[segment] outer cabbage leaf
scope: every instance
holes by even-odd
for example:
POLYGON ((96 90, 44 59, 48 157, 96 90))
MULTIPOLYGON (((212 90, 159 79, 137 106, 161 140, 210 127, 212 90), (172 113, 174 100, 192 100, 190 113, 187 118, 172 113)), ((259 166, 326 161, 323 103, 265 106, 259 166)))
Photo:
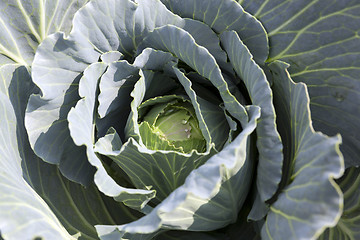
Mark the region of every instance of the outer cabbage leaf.
POLYGON ((279 128, 283 128, 281 132, 285 144, 286 162, 288 176, 284 176, 285 186, 272 204, 261 231, 262 239, 313 239, 319 236, 327 227, 334 226, 339 219, 342 212, 343 202, 343 197, 339 187, 335 182, 334 178, 338 178, 343 174, 344 164, 339 148, 341 140, 339 136, 329 137, 313 130, 311 123, 309 107, 309 101, 305 85, 300 83, 296 84, 291 80, 287 70, 288 64, 277 61, 269 65, 274 77, 273 83, 274 103, 278 116, 279 128))
POLYGON ((94 224, 120 224, 132 221, 141 216, 138 212, 132 211, 123 205, 100 193, 96 186, 92 183, 87 189, 64 178, 55 166, 45 163, 34 154, 29 144, 24 124, 24 116, 29 96, 36 90, 25 67, 13 65, 8 65, 1 68, 1 77, 5 84, 1 90, 1 95, 5 97, 3 101, 8 103, 2 109, 7 113, 0 116, 12 121, 0 121, 4 124, 10 124, 2 128, 3 138, 0 161, 5 178, 1 178, 2 186, 1 202, 4 209, 0 211, 0 228, 5 239, 32 239, 36 237, 48 239, 71 239, 79 237, 81 239, 98 239, 94 224))
POLYGON ((229 31, 233 30, 237 32, 253 54, 255 59, 259 64, 263 64, 267 57, 269 51, 267 35, 263 28, 261 23, 255 18, 243 10, 242 6, 231 0, 217 0, 213 1, 191 0, 160 0, 173 12, 178 14, 182 17, 195 19, 205 23, 213 29, 214 29, 216 33, 220 34, 225 31, 229 31))
MULTIPOLYGON (((106 4, 102 4, 102 8, 95 12, 95 15, 89 14, 89 9, 96 9, 96 2, 92 2, 82 9, 77 12, 73 21, 73 27, 69 39, 65 39, 64 34, 60 33, 52 35, 42 42, 38 49, 32 65, 32 77, 34 81, 40 88, 42 95, 34 95, 30 97, 26 118, 26 127, 28 131, 30 143, 37 155, 49 163, 58 164, 61 171, 66 177, 74 181, 87 185, 92 181, 94 170, 87 160, 85 148, 76 146, 71 138, 67 125, 66 117, 70 109, 79 99, 77 92, 79 79, 83 70, 90 64, 97 61, 100 55, 95 46, 102 45, 105 47, 110 45, 111 39, 104 39, 102 32, 117 36, 116 30, 107 28, 101 31, 100 27, 106 27, 103 25, 97 27, 98 31, 94 31, 93 36, 98 36, 98 41, 94 43, 88 42, 89 36, 82 32, 87 28, 82 27, 81 20, 85 20, 86 24, 94 21, 94 17, 107 15, 102 11, 106 11, 111 8, 106 4), (62 132, 57 138, 53 137, 54 132, 62 132), (56 143, 57 148, 50 148, 56 143), (66 154, 72 151, 72 154, 66 154), (76 154, 77 158, 73 159, 76 154)), ((122 30, 126 32, 125 20, 118 21, 119 32, 122 30)), ((125 8, 129 14, 134 14, 134 2, 125 8)), ((113 26, 111 15, 104 18, 104 23, 108 22, 108 25, 113 26)), ((109 48, 108 50, 118 50, 109 48)))
MULTIPOLYGON (((139 78, 139 69, 133 65, 131 65, 126 61, 115 61, 110 63, 105 73, 101 77, 99 85, 100 94, 96 97, 99 103, 97 108, 98 118, 96 122, 97 132, 98 137, 103 137, 111 126, 117 129, 124 129, 130 109, 131 98, 130 94, 136 82, 139 78)), ((124 137, 122 133, 122 138, 124 137)))
MULTIPOLYGON (((47 204, 41 199, 30 185, 23 179, 21 152, 21 142, 17 137, 17 133, 22 134, 25 139, 26 134, 21 127, 18 126, 16 115, 23 115, 19 109, 14 110, 10 98, 18 98, 22 97, 16 95, 20 92, 12 92, 10 84, 16 85, 22 82, 23 89, 20 91, 26 92, 26 87, 29 86, 30 77, 25 67, 17 65, 5 65, 0 68, 0 76, 3 84, 0 89, 0 101, 1 105, 0 122, 1 129, 0 136, 0 203, 0 221, 1 235, 7 239, 16 239, 33 238, 41 236, 54 239, 73 239, 61 224, 47 204)), ((20 108, 19 104, 15 106, 20 108)))
POLYGON ((343 139, 341 150, 344 155, 346 166, 358 166, 360 163, 359 159, 360 151, 360 127, 358 123, 360 119, 360 85, 359 81, 360 69, 360 46, 359 29, 360 5, 359 1, 353 0, 338 1, 334 0, 326 1, 316 0, 296 1, 274 0, 244 0, 239 2, 244 5, 246 10, 254 14, 264 25, 268 33, 271 44, 270 55, 267 61, 271 62, 278 59, 290 64, 289 71, 294 82, 306 82, 310 96, 310 106, 314 128, 329 135, 341 134, 343 139))
POLYGON ((7 63, 13 63, 15 62, 24 65, 30 65, 33 59, 36 48, 45 38, 48 34, 60 31, 70 32, 71 27, 71 23, 73 16, 78 9, 88 1, 86 0, 78 0, 74 1, 68 0, 46 1, 42 0, 38 1, 37 0, 23 1, 9 0, 11 1, 0 1, 0 29, 2 33, 0 37, 0 61, 0 65, 7 63))
POLYGON ((281 171, 283 162, 282 145, 279 133, 277 132, 275 120, 275 112, 273 104, 272 93, 264 72, 253 60, 250 52, 240 39, 238 35, 234 31, 228 32, 228 31, 221 34, 221 41, 233 67, 238 75, 238 76, 242 78, 248 90, 252 103, 260 107, 261 107, 261 119, 258 124, 256 131, 258 136, 257 145, 259 153, 259 161, 257 169, 257 177, 256 182, 257 186, 257 190, 263 202, 271 198, 277 190, 281 179, 282 173, 281 171))
POLYGON ((94 136, 95 126, 94 121, 96 97, 97 95, 98 81, 103 73, 104 73, 108 64, 100 63, 93 63, 84 71, 84 75, 81 79, 79 85, 79 93, 82 98, 70 112, 69 111, 68 117, 70 133, 76 145, 86 145, 86 150, 87 158, 90 163, 97 168, 94 178, 94 182, 102 192, 109 196, 113 197, 118 201, 120 201, 133 208, 141 210, 149 200, 155 196, 154 191, 150 191, 139 189, 130 189, 122 187, 115 182, 107 173, 100 158, 94 153, 94 136))

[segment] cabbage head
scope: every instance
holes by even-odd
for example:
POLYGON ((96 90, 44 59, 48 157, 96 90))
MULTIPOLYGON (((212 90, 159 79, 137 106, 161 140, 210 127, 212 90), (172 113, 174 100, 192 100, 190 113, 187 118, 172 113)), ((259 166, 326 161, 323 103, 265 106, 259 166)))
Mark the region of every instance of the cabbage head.
POLYGON ((155 240, 320 239, 360 239, 360 136, 360 3, 356 0, 237 0, 57 0, 0 0, 0 239, 52 239, 155 240))

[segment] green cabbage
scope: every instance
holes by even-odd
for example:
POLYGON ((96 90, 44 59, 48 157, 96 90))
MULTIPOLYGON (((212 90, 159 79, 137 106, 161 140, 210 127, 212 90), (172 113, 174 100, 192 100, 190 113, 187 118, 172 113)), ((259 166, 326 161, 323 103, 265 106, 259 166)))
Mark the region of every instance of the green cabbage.
POLYGON ((46 1, 40 0, 8 1, 0 0, 0 128, 0 239, 159 239, 200 239, 204 240, 227 239, 358 239, 360 226, 359 156, 360 152, 359 124, 360 74, 360 2, 352 0, 337 1, 233 0, 79 0, 46 1))

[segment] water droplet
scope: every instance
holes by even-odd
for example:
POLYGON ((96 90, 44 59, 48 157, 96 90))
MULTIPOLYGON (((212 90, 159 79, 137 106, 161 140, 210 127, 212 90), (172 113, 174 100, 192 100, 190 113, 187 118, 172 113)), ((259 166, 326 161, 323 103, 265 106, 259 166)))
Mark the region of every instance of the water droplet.
POLYGON ((345 98, 341 93, 337 92, 333 95, 335 99, 339 102, 341 102, 345 100, 345 98))
POLYGON ((181 121, 182 124, 187 124, 188 121, 184 119, 184 120, 181 121))
POLYGON ((184 129, 185 132, 189 132, 189 129, 184 129))

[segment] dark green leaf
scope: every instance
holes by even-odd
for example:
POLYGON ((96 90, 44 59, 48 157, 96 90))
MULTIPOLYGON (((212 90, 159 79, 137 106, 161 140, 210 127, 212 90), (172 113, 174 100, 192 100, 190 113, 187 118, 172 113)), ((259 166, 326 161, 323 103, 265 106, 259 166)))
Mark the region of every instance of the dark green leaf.
MULTIPOLYGON (((26 134, 23 127, 18 123, 22 123, 23 110, 27 100, 22 97, 11 85, 15 86, 22 83, 21 92, 31 91, 30 77, 25 67, 14 65, 5 65, 0 68, 0 73, 1 79, 4 84, 0 89, 0 124, 1 128, 0 135, 0 203, 0 226, 2 236, 8 239, 14 239, 34 238, 40 234, 45 237, 53 239, 73 239, 64 228, 47 204, 37 194, 28 183, 23 178, 22 165, 24 163, 22 158, 26 152, 25 147, 22 142, 22 138, 26 139, 26 134), (16 97, 13 105, 9 98, 16 97), (20 135, 20 140, 16 137, 20 135)), ((29 95, 24 94, 25 97, 29 95)))
POLYGON ((6 109, 11 110, 11 105, 14 110, 0 116, 7 118, 10 128, 1 127, 5 143, 1 142, 0 146, 4 146, 7 148, 0 148, 3 157, 0 157, 1 169, 5 170, 9 168, 5 175, 7 179, 1 179, 5 192, 0 195, 4 199, 0 201, 4 203, 10 200, 9 204, 2 205, 6 210, 0 210, 0 226, 3 236, 7 239, 64 239, 74 239, 66 231, 77 236, 81 233, 80 239, 97 239, 97 234, 93 225, 100 224, 123 224, 134 220, 142 214, 134 214, 125 207, 100 193, 93 183, 87 188, 65 179, 55 166, 45 163, 34 154, 28 142, 23 119, 29 95, 34 92, 34 86, 25 67, 10 66, 2 67, 1 75, 6 87, 0 91, 1 96, 6 95, 7 101, 6 109))
POLYGON ((257 188, 263 202, 271 198, 275 193, 278 187, 282 174, 283 155, 282 152, 283 147, 281 141, 280 136, 276 129, 275 118, 275 112, 273 104, 272 92, 270 88, 269 84, 263 71, 254 61, 251 54, 248 49, 242 42, 235 31, 230 32, 225 32, 221 34, 221 41, 233 67, 238 75, 244 82, 248 91, 252 103, 260 107, 261 109, 261 119, 258 124, 256 131, 258 136, 257 145, 259 153, 259 161, 257 171, 257 188))
POLYGON ((140 189, 128 189, 117 184, 106 171, 101 161, 95 153, 94 150, 95 138, 94 133, 95 123, 94 114, 98 81, 108 65, 101 63, 94 63, 87 68, 84 72, 84 76, 80 79, 79 86, 79 93, 82 99, 78 101, 75 107, 71 109, 68 115, 68 118, 70 133, 74 141, 78 146, 85 145, 87 158, 91 165, 92 165, 97 169, 93 179, 98 189, 107 195, 132 207, 139 210, 142 209, 149 200, 154 197, 154 192, 140 189))
POLYGON ((282 62, 275 62, 269 65, 273 73, 274 104, 278 114, 279 123, 287 123, 278 127, 284 129, 285 135, 281 135, 288 153, 285 160, 288 164, 286 171, 290 176, 286 179, 286 185, 271 206, 261 233, 262 239, 312 239, 318 237, 327 227, 335 225, 342 211, 342 195, 339 187, 334 180, 343 174, 344 164, 339 148, 341 140, 339 136, 331 137, 316 132, 312 129, 309 107, 309 100, 306 89, 306 85, 301 83, 295 84, 291 79, 287 70, 288 65, 282 62))
POLYGON ((341 1, 333 0, 326 1, 316 0, 295 1, 275 0, 266 1, 260 0, 244 0, 242 4, 263 23, 268 33, 271 45, 269 62, 279 59, 290 64, 289 72, 295 82, 303 82, 307 84, 310 97, 310 106, 314 128, 329 135, 341 134, 343 139, 341 150, 344 155, 346 166, 358 166, 360 163, 359 159, 360 151, 360 127, 358 123, 360 119, 360 85, 359 81, 360 71, 360 40, 359 36, 360 26, 359 22, 360 14, 360 3, 356 0, 345 0, 341 1))
POLYGON ((31 65, 37 45, 41 43, 49 34, 59 31, 69 32, 71 28, 71 21, 76 11, 85 4, 89 0, 80 0, 74 1, 70 0, 54 1, 24 1, 9 0, 0 2, 0 29, 1 33, 0 40, 0 65, 12 62, 15 62, 24 65, 31 65))
POLYGON ((268 56, 268 42, 266 33, 260 22, 243 10, 243 8, 236 2, 232 0, 216 0, 212 1, 194 0, 161 0, 170 10, 182 17, 195 19, 205 23, 215 30, 219 34, 227 30, 235 30, 248 47, 256 60, 259 64, 263 64, 268 56))
MULTIPOLYGON (((44 161, 54 164, 58 164, 61 171, 65 176, 74 181, 87 185, 92 181, 94 171, 87 161, 84 148, 80 148, 74 144, 73 140, 71 139, 66 118, 70 108, 74 106, 79 99, 77 91, 80 74, 86 67, 87 63, 77 61, 66 55, 72 53, 76 48, 72 41, 64 40, 62 34, 54 34, 43 42, 40 46, 34 61, 32 68, 32 76, 35 83, 41 88, 42 96, 34 95, 30 96, 25 119, 25 123, 29 136, 30 143, 36 154, 41 157, 44 161), (56 46, 62 49, 68 49, 63 52, 53 51, 46 51, 47 48, 52 49, 56 46), (65 59, 59 62, 58 59, 65 59), (78 156, 74 160, 74 156, 78 156)), ((96 55, 93 60, 97 59, 96 55)))

